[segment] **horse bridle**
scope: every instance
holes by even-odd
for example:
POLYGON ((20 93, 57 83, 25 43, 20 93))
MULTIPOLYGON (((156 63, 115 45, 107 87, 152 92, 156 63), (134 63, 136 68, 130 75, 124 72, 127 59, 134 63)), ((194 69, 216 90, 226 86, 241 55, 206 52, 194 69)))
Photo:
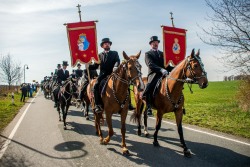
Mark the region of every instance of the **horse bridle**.
POLYGON ((207 73, 205 72, 204 65, 201 60, 202 59, 198 58, 195 54, 194 57, 194 58, 187 57, 186 60, 186 65, 187 63, 186 70, 189 70, 190 74, 191 74, 192 78, 188 78, 186 75, 186 72, 184 67, 183 69, 184 79, 174 78, 170 76, 167 77, 167 78, 181 82, 185 83, 194 84, 198 84, 198 80, 201 78, 207 77, 207 73), (200 66, 202 70, 202 75, 198 77, 194 74, 194 71, 191 66, 191 62, 194 60, 197 60, 198 61, 200 66))
MULTIPOLYGON (((113 72, 112 77, 113 75, 114 79, 117 79, 122 82, 128 85, 129 85, 133 84, 134 86, 134 80, 137 78, 141 77, 142 75, 141 71, 140 71, 138 66, 140 65, 138 61, 139 60, 136 60, 136 64, 137 62, 138 64, 135 65, 135 67, 138 73, 138 75, 131 79, 130 78, 127 80, 120 77, 117 73, 113 72)), ((115 99, 122 109, 123 109, 129 97, 129 93, 127 90, 127 94, 125 100, 121 103, 118 99, 115 94, 114 85, 114 81, 113 79, 112 90, 113 94, 115 99)), ((133 59, 129 59, 129 61, 128 59, 124 65, 123 63, 123 69, 125 66, 127 76, 128 76, 127 63, 131 60, 133 59)))
MULTIPOLYGON (((113 74, 115 78, 120 80, 122 82, 129 85, 133 84, 134 86, 134 80, 137 78, 142 77, 142 75, 141 71, 140 71, 138 66, 140 65, 137 59, 135 63, 137 63, 135 66, 136 70, 138 74, 138 75, 132 78, 130 78, 127 80, 122 78, 114 72, 113 74)), ((123 68, 124 66, 126 70, 126 74, 128 70, 127 65, 130 60, 131 60, 133 59, 129 59, 129 61, 128 59, 124 65, 123 63, 123 68)), ((128 77, 128 74, 127 75, 128 77)))

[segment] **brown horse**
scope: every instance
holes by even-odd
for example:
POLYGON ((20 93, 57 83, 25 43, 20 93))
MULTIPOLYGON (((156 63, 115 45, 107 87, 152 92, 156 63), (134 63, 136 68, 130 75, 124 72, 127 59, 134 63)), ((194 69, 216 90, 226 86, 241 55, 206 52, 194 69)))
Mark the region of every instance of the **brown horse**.
MULTIPOLYGON (((97 132, 100 137, 101 144, 107 144, 110 140, 114 133, 112 125, 112 115, 118 112, 121 116, 121 125, 122 141, 121 145, 123 154, 128 154, 129 152, 126 146, 125 141, 125 134, 126 130, 125 123, 128 111, 129 97, 129 85, 132 84, 138 88, 138 90, 143 91, 144 87, 142 83, 141 72, 141 66, 138 60, 140 56, 141 51, 135 56, 129 56, 123 51, 123 56, 125 60, 119 66, 109 77, 107 82, 107 86, 105 91, 102 95, 102 99, 104 107, 104 110, 106 114, 106 120, 108 127, 108 136, 104 139, 101 131, 100 120, 103 117, 99 114, 95 114, 97 132)), ((91 96, 91 92, 89 89, 88 91, 90 99, 94 99, 91 96)))
MULTIPOLYGON (((177 127, 181 143, 184 150, 184 155, 191 158, 191 153, 186 145, 183 134, 182 125, 182 118, 185 111, 183 106, 184 104, 184 97, 182 92, 184 83, 193 84, 198 84, 200 88, 207 88, 208 84, 207 76, 205 71, 204 66, 199 55, 199 50, 196 55, 193 48, 191 55, 179 63, 168 76, 162 79, 160 88, 159 92, 153 99, 152 103, 154 107, 157 111, 156 120, 156 129, 154 135, 154 143, 153 141, 154 146, 159 146, 157 138, 158 132, 160 128, 163 114, 170 112, 174 112, 175 114, 177 127)), ((138 130, 138 134, 140 134, 140 121, 141 115, 143 108, 143 104, 142 100, 139 96, 139 93, 137 93, 137 104, 142 106, 138 106, 131 118, 135 120, 135 121, 139 123, 138 130)), ((147 132, 147 115, 145 119, 146 112, 144 112, 144 128, 146 134, 147 132)))

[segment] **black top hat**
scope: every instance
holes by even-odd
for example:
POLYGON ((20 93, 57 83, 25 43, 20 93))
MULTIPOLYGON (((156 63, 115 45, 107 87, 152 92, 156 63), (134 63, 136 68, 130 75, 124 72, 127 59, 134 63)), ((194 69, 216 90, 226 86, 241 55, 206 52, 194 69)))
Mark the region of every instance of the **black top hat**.
POLYGON ((63 65, 62 63, 63 66, 68 66, 68 62, 67 61, 63 61, 63 65))
POLYGON ((78 62, 77 67, 82 65, 79 63, 78 62))
POLYGON ((103 43, 110 43, 111 46, 112 44, 112 43, 109 38, 103 38, 101 44, 100 45, 102 48, 103 43))
POLYGON ((57 67, 61 67, 61 64, 57 64, 57 67))
POLYGON ((149 45, 150 44, 154 41, 158 41, 160 44, 160 39, 159 41, 157 36, 152 36, 150 39, 149 45))

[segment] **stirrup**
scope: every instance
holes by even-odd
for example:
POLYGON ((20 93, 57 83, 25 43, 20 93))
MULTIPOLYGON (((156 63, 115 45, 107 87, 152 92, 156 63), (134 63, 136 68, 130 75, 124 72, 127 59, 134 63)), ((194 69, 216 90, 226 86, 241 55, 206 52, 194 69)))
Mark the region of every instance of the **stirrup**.
POLYGON ((94 110, 95 114, 96 112, 97 114, 102 112, 102 108, 101 107, 97 105, 94 110))

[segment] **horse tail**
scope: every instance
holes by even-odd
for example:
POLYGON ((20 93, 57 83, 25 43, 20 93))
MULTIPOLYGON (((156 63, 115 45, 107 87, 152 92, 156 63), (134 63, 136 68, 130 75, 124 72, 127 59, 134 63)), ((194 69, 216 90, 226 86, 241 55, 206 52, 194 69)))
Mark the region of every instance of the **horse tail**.
POLYGON ((134 123, 138 124, 140 120, 142 112, 144 107, 144 103, 140 102, 141 103, 138 102, 136 106, 136 108, 130 118, 130 122, 131 121, 134 123))

